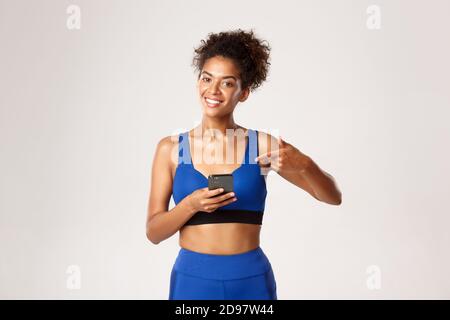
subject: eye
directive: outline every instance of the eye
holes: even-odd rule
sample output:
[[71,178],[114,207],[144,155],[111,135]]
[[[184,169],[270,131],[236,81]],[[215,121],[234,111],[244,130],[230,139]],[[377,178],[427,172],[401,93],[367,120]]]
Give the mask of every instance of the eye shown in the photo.
[[204,80],[211,80],[209,78],[205,77],[204,78],[203,76],[202,81],[206,82],[208,82]]
[[232,87],[233,85],[233,83],[231,82],[225,82],[226,86],[228,87]]

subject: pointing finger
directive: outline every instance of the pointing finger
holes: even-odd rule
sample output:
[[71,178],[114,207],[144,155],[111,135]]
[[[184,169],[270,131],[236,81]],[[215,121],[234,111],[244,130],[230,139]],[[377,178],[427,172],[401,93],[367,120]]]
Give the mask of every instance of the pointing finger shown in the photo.
[[270,162],[272,160],[277,158],[279,154],[279,150],[275,150],[275,151],[268,152],[261,155],[255,158],[255,161],[262,161],[260,162],[266,161]]

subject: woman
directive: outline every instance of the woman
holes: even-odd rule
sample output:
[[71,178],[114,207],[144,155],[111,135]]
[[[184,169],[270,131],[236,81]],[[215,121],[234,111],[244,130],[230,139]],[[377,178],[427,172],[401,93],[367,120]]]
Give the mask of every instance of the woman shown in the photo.
[[[233,113],[238,103],[246,100],[251,92],[260,86],[267,76],[270,47],[254,35],[253,31],[247,32],[239,30],[212,34],[195,50],[194,65],[198,70],[198,91],[203,113],[202,123],[193,129],[173,137],[168,135],[158,143],[153,162],[147,221],[147,238],[156,245],[179,231],[180,249],[171,273],[169,299],[277,299],[276,283],[270,262],[260,246],[259,240],[266,197],[266,174],[273,169],[282,177],[306,191],[317,200],[336,205],[341,204],[341,194],[331,176],[320,169],[312,159],[281,138],[276,139],[269,134],[245,128],[235,123]],[[222,189],[208,190],[208,178],[209,174],[233,174],[233,192],[224,193]],[[224,163],[222,156],[234,150],[232,163]],[[176,206],[169,211],[168,206],[172,193]],[[201,162],[202,155],[212,157],[214,161]]]

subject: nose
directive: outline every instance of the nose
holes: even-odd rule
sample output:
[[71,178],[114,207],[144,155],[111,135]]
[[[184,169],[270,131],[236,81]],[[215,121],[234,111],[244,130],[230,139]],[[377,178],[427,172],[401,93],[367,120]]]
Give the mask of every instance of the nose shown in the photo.
[[219,93],[219,88],[218,90],[219,85],[219,82],[218,81],[214,81],[213,84],[212,82],[208,89],[208,93],[213,94]]

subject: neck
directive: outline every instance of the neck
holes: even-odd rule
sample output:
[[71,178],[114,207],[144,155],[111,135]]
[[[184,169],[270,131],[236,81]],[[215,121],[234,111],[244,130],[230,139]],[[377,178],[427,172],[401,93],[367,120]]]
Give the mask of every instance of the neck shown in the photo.
[[235,129],[239,128],[239,127],[234,121],[233,117],[232,116],[227,119],[226,120],[222,119],[203,118],[201,123],[200,126],[203,133],[204,134],[207,132],[212,135],[217,135],[215,134],[219,131],[222,135],[222,136],[226,136],[226,130]]

